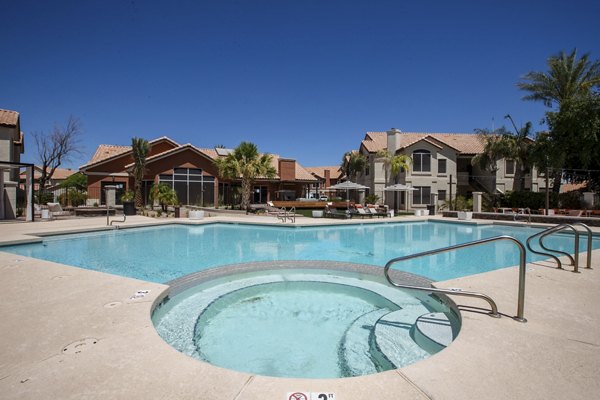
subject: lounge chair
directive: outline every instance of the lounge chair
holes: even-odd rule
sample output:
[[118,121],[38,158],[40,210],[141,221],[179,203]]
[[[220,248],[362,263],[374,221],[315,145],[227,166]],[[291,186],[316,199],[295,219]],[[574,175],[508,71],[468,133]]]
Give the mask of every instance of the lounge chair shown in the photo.
[[583,216],[583,211],[581,210],[569,210],[568,212],[568,216],[579,217]]
[[326,205],[324,215],[324,217],[337,218],[352,218],[352,214],[348,212],[344,211],[339,211],[335,208],[328,205]]
[[47,203],[48,209],[52,218],[56,217],[65,216],[69,216],[72,214],[68,211],[64,211],[59,203],[49,203],[51,202]]
[[356,204],[355,207],[351,211],[352,216],[356,216],[362,218],[373,218],[374,214],[370,213],[372,212],[367,212],[364,207],[360,204]]
[[374,204],[372,205],[368,204],[367,206],[367,210],[373,215],[379,217],[388,217],[390,213],[386,212],[382,212],[378,211]]

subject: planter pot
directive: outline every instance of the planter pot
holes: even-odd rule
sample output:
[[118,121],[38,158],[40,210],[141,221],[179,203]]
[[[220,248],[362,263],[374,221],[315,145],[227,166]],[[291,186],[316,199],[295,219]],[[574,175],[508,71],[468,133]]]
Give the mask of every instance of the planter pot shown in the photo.
[[422,216],[422,210],[418,209],[416,210],[414,210],[414,215],[417,216]]
[[190,210],[189,213],[189,219],[192,220],[202,220],[204,217],[204,211],[202,210]]
[[322,218],[323,216],[323,211],[319,210],[313,210],[312,213],[312,217],[315,218]]
[[123,201],[123,209],[124,215],[136,215],[136,211],[135,204],[134,202],[129,202],[125,201],[124,203]]
[[461,211],[460,211],[457,213],[459,221],[460,220],[471,220],[473,212]]
[[175,208],[174,206],[174,217],[176,218],[180,218],[180,207],[176,206]]

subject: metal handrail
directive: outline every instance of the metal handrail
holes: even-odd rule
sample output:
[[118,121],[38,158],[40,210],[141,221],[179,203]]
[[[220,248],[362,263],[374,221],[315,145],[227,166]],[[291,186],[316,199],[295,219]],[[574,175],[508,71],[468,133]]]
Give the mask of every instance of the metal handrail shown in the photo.
[[387,280],[390,284],[396,287],[445,294],[479,298],[485,300],[491,307],[491,316],[496,317],[501,316],[498,312],[496,303],[488,296],[484,294],[475,292],[462,291],[462,289],[446,289],[430,288],[401,284],[394,282],[389,275],[389,271],[392,265],[399,262],[436,254],[460,249],[502,240],[507,240],[512,242],[518,247],[520,252],[519,273],[518,303],[517,308],[517,316],[512,318],[520,322],[526,322],[524,315],[525,284],[526,270],[526,249],[518,240],[513,237],[505,235],[488,238],[447,247],[395,258],[387,262],[384,268],[384,273]]
[[553,231],[560,227],[562,225],[555,225],[557,226],[550,227],[544,230],[534,234],[529,237],[526,242],[526,245],[530,252],[536,254],[553,258],[557,263],[558,267],[556,268],[561,269],[562,269],[562,263],[559,258],[554,255],[550,253],[546,253],[535,250],[532,248],[530,242],[535,238],[547,232]]
[[591,269],[592,251],[593,234],[591,228],[590,230],[589,226],[583,223],[579,222],[576,222],[571,225],[576,226],[581,226],[585,229],[587,230],[587,264],[586,269]]
[[[572,264],[574,267],[574,273],[579,273],[578,269],[579,261],[579,232],[572,225],[568,224],[560,224],[553,229],[540,235],[539,242],[540,247],[547,251],[553,251],[564,255],[570,259]],[[543,242],[543,239],[551,234],[559,232],[566,229],[570,229],[573,230],[575,236],[574,247],[574,257],[568,253],[560,250],[550,249],[545,246]]]
[[[523,208],[523,213],[514,213],[514,215],[513,219],[516,223],[517,220],[517,217],[521,215],[527,215],[528,217],[528,224],[531,224],[531,212],[530,208],[525,208],[524,210]],[[527,214],[525,214],[525,211],[527,211]]]
[[295,214],[296,210],[295,207],[290,208],[289,212],[284,206],[277,214],[277,218],[282,220],[282,223],[285,223],[288,218],[290,222],[295,223]]

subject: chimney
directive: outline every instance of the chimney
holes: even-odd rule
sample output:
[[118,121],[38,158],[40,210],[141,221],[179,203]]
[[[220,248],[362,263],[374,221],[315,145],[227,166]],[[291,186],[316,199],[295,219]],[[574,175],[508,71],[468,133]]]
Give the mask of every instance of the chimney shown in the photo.
[[391,154],[395,154],[395,153],[400,147],[400,138],[401,132],[399,129],[395,128],[391,128],[391,129],[387,131],[387,149]]
[[324,184],[326,188],[330,186],[331,186],[330,171],[331,170],[325,169],[324,172],[325,183]]

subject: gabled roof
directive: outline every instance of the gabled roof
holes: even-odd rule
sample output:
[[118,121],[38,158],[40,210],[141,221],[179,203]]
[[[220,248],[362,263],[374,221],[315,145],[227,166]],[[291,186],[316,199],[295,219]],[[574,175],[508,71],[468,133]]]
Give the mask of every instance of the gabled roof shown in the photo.
[[[87,163],[81,166],[80,169],[88,168],[106,162],[111,161],[126,154],[130,153],[132,149],[131,146],[111,145],[102,144],[98,146],[98,147],[91,160]],[[175,146],[179,146],[179,144],[171,139],[165,136],[149,141],[150,145],[161,142],[166,142],[170,143]]]
[[15,126],[15,128],[18,124],[19,118],[19,113],[15,111],[0,109],[0,125],[7,126]]
[[[431,138],[441,143],[454,149],[463,154],[477,154],[483,152],[483,144],[479,136],[474,133],[434,133],[400,132],[400,140],[401,148],[407,147],[417,142],[426,138]],[[374,153],[387,148],[387,132],[367,132],[361,144],[368,152]]]
[[[200,149],[196,147],[189,143],[181,145],[172,149],[168,150],[147,158],[145,163],[150,164],[164,158],[181,152],[186,150],[190,150],[197,154],[202,156],[210,160],[214,159],[208,155]],[[134,163],[131,163],[125,166],[126,169],[131,169],[134,165]]]
[[[76,170],[60,168],[56,168],[52,177],[53,180],[63,180],[77,172]],[[34,168],[34,179],[39,179],[41,175],[42,167],[35,165]],[[24,179],[26,175],[26,171],[24,171],[19,174]]]
[[320,166],[318,167],[306,167],[305,169],[314,176],[319,177],[317,178],[325,179],[325,172],[327,169],[330,173],[330,178],[336,179],[340,177],[342,173],[340,166]]

